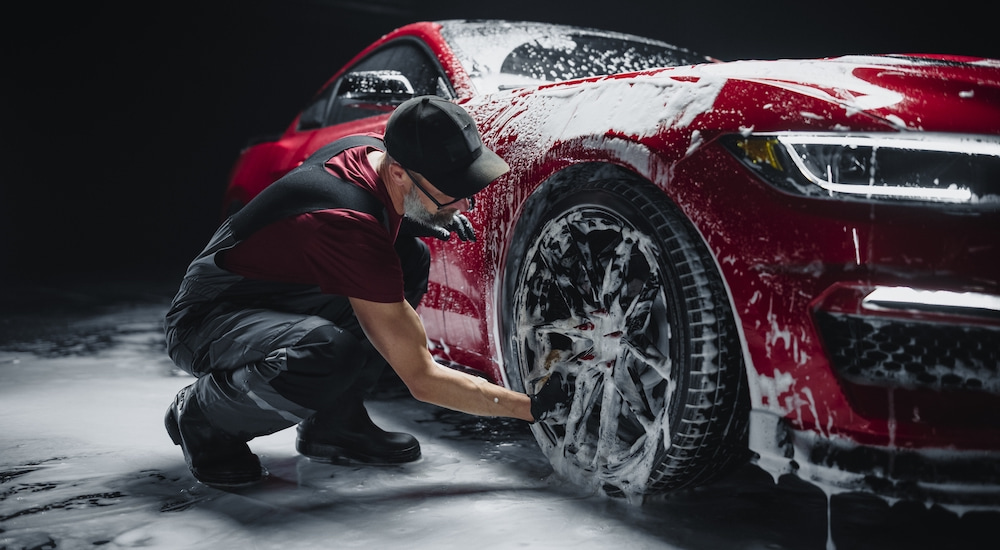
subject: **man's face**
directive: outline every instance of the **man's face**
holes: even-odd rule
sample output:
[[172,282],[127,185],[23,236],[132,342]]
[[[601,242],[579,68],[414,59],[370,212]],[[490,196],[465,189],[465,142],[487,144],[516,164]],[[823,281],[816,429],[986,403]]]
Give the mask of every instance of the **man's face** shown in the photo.
[[453,221],[455,216],[459,210],[455,208],[450,208],[436,209],[432,211],[427,208],[424,203],[425,198],[420,190],[414,185],[404,197],[404,214],[414,220],[438,227],[447,228]]

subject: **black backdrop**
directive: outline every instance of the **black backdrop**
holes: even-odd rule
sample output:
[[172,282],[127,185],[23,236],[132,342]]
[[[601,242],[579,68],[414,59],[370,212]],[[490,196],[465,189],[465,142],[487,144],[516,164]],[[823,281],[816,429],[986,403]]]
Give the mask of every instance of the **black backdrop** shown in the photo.
[[178,277],[191,256],[198,251],[218,221],[221,195],[229,168],[242,146],[253,136],[280,132],[314,91],[360,48],[393,28],[412,21],[451,18],[498,18],[560,22],[635,33],[656,38],[723,59],[832,56],[846,53],[935,52],[1000,57],[988,15],[951,4],[917,12],[916,4],[849,0],[828,3],[782,0],[754,1],[525,0],[479,3],[450,0],[182,0],[169,3],[135,2],[35,3],[17,14],[9,10],[4,23],[5,55],[2,186],[0,190],[0,279],[37,282],[118,277]]

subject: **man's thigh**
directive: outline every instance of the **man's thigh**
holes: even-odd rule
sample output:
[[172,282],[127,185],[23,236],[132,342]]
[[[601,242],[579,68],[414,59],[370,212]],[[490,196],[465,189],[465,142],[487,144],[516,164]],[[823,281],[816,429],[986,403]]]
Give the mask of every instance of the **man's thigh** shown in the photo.
[[[201,350],[196,355],[201,359],[192,367],[196,376],[219,370],[231,370],[264,360],[279,350],[295,350],[306,337],[311,335],[309,347],[321,349],[326,346],[317,346],[315,332],[323,333],[327,338],[344,340],[337,343],[341,349],[356,338],[346,335],[329,320],[318,316],[281,312],[264,309],[242,309],[219,314],[205,320],[196,332],[193,348]],[[353,353],[353,350],[341,350],[341,353]]]

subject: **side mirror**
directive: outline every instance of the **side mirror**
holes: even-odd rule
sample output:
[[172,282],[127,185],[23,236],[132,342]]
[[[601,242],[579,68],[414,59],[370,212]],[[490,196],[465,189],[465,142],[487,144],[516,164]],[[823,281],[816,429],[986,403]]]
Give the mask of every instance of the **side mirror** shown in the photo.
[[341,99],[351,100],[351,103],[368,103],[378,105],[397,105],[415,96],[414,90],[407,77],[398,71],[390,70],[380,70],[376,71],[362,71],[345,74],[336,94]]

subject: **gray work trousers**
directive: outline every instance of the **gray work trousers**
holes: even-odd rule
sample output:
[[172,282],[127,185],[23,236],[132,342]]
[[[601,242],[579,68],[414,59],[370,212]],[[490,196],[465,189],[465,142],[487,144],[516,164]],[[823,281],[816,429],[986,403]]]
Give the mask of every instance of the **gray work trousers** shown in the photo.
[[[386,364],[362,332],[347,297],[322,294],[310,287],[253,282],[219,268],[216,256],[237,244],[227,223],[221,227],[207,247],[190,266],[165,320],[168,354],[179,368],[198,378],[191,389],[213,427],[246,440],[290,427],[319,412],[330,418],[362,406],[364,396],[378,380]],[[400,236],[396,247],[403,269],[407,302],[416,307],[427,288],[430,257],[427,245],[417,238]]]

